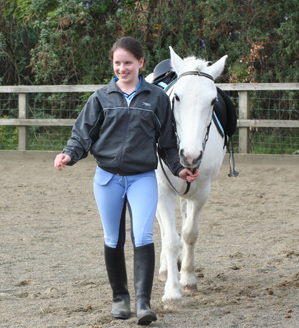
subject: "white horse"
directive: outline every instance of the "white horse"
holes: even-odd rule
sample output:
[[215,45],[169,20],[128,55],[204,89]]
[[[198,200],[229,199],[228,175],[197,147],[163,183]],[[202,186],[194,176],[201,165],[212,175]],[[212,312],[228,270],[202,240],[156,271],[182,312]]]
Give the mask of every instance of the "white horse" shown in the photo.
[[[159,197],[157,213],[157,218],[160,226],[162,243],[159,274],[161,281],[166,281],[164,293],[162,299],[165,309],[176,309],[181,302],[182,292],[192,293],[197,291],[197,279],[195,274],[194,253],[195,244],[198,237],[200,214],[208,198],[213,180],[217,177],[222,164],[226,149],[223,138],[217,130],[212,118],[213,107],[217,99],[217,91],[214,81],[223,71],[227,56],[222,57],[219,61],[210,66],[208,62],[193,57],[189,57],[183,60],[170,48],[171,65],[178,77],[177,82],[167,92],[173,102],[173,110],[176,123],[180,159],[183,166],[193,169],[199,166],[200,174],[196,181],[192,183],[188,193],[180,196],[180,206],[182,218],[181,239],[177,233],[175,207],[177,194],[166,179],[160,164],[157,170]],[[186,182],[172,175],[168,168],[164,166],[166,172],[173,185],[177,190],[184,191],[186,187]],[[152,73],[145,79],[151,83]],[[181,268],[179,272],[178,263]]]

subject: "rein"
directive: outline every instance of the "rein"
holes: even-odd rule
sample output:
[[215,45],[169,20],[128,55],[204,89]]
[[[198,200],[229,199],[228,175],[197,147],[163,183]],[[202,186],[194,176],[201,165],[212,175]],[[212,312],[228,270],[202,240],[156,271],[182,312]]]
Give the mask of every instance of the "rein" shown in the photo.
[[[186,195],[189,191],[191,184],[191,183],[187,181],[186,183],[187,185],[185,192],[179,192],[174,186],[168,176],[163,166],[163,165],[160,155],[159,157],[160,165],[164,174],[164,175],[166,178],[172,189],[174,190],[177,195],[181,196]],[[195,167],[194,172],[196,169]]]
[[[214,78],[210,75],[202,72],[194,71],[190,71],[183,73],[168,86],[167,89],[168,90],[182,77],[190,75],[193,75],[201,77],[205,77],[213,81],[214,83]],[[191,184],[190,182],[186,182],[187,186],[185,192],[179,192],[174,186],[167,175],[167,174],[163,166],[163,164],[160,155],[159,157],[160,165],[165,176],[168,182],[177,195],[181,196],[185,195],[189,192]],[[207,140],[208,142],[210,128],[212,121],[211,121],[207,128],[207,131],[202,145],[203,147],[203,153],[204,151],[206,146]],[[193,174],[200,165],[201,161],[198,166],[192,170]],[[177,136],[176,126],[175,122],[174,123],[175,133]],[[172,106],[172,110],[174,107],[174,99],[173,97]]]

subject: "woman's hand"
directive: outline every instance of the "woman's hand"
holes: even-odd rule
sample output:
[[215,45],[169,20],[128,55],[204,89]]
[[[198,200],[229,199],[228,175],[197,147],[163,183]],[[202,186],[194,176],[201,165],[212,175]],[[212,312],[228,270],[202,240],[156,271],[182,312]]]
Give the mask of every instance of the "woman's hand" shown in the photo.
[[196,173],[192,173],[192,171],[186,168],[182,169],[179,173],[179,177],[182,179],[187,181],[191,183],[196,180],[199,174],[199,170],[198,169],[194,172]]
[[69,155],[61,153],[57,155],[54,161],[54,166],[56,169],[61,171],[63,167],[64,168],[65,168],[67,163],[70,162],[71,158]]

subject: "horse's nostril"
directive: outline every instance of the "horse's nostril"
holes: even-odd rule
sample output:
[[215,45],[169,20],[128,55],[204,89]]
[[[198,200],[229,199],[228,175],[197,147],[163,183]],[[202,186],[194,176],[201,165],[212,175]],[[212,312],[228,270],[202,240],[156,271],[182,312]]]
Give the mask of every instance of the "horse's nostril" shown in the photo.
[[181,149],[180,152],[180,157],[185,160],[187,160],[187,158],[184,154],[184,149]]
[[196,164],[201,161],[203,153],[201,151],[199,155],[196,159],[193,160],[193,164]]
[[198,165],[201,161],[203,154],[203,152],[201,151],[198,153],[196,154],[199,156],[195,157],[194,155],[188,155],[190,154],[183,149],[181,149],[179,153],[180,155],[181,163],[186,167],[193,167],[198,166]]

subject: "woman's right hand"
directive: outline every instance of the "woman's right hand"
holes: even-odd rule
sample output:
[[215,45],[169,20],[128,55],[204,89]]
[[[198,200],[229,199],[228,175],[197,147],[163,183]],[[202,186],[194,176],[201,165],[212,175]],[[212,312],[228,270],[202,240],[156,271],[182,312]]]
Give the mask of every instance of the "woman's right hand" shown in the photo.
[[70,162],[71,158],[70,156],[66,154],[61,153],[57,155],[54,161],[54,166],[56,169],[61,171],[64,167],[65,168],[67,163]]

